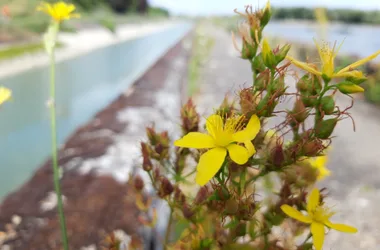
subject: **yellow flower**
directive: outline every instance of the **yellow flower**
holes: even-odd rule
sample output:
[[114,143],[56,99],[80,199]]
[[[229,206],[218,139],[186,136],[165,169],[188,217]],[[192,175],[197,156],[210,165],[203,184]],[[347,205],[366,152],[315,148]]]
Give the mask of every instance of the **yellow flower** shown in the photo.
[[67,20],[73,18],[78,18],[81,16],[80,15],[76,13],[72,13],[75,11],[75,5],[71,4],[68,4],[62,1],[52,4],[44,2],[43,2],[37,7],[37,11],[41,11],[49,15],[53,18],[53,20],[59,23],[63,21],[63,20]]
[[[226,119],[223,123],[223,119],[220,115],[214,114],[209,116],[206,123],[207,134],[196,132],[189,133],[179,140],[175,141],[175,146],[187,148],[206,149],[211,149],[201,155],[197,168],[196,182],[202,186],[211,180],[220,169],[228,152],[231,159],[236,163],[241,165],[246,163],[248,160],[256,151],[251,141],[255,138],[261,127],[259,118],[255,115],[251,117],[245,129],[242,129],[242,122],[245,116],[233,116]],[[236,144],[238,143],[243,143],[246,147]]]
[[315,75],[323,76],[323,75],[330,79],[332,78],[347,77],[363,77],[363,74],[359,71],[354,69],[366,63],[375,58],[380,54],[380,50],[373,54],[356,62],[351,64],[335,73],[335,67],[334,62],[338,52],[341,45],[336,49],[336,42],[333,47],[334,48],[330,48],[329,44],[325,43],[322,45],[320,45],[315,41],[316,46],[320,57],[321,65],[321,69],[319,70],[316,69],[311,65],[307,63],[299,61],[287,55],[287,59],[291,61],[294,65]]
[[325,178],[326,177],[331,175],[331,171],[326,168],[326,164],[328,159],[326,155],[322,156],[319,156],[307,159],[312,167],[317,170],[318,174],[317,178],[319,181]]
[[11,97],[12,93],[10,89],[4,87],[0,87],[0,105],[4,103],[4,102],[9,100]]
[[316,250],[321,250],[323,245],[325,233],[325,226],[329,228],[334,229],[338,231],[349,233],[356,233],[357,229],[348,225],[342,224],[333,223],[329,220],[331,216],[335,214],[328,208],[323,206],[323,204],[320,204],[320,194],[318,189],[314,188],[309,196],[307,204],[307,215],[302,214],[301,212],[288,205],[282,205],[281,207],[282,211],[290,217],[295,219],[304,223],[310,224],[310,228],[312,235],[313,239],[313,243]]

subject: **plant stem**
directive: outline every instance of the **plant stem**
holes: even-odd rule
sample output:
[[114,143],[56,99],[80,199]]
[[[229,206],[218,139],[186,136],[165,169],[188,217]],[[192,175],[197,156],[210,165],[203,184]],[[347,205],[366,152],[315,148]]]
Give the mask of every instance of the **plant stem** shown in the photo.
[[173,221],[173,210],[170,206],[170,213],[168,222],[165,235],[164,248],[164,249],[168,249],[167,248],[169,241],[170,234],[171,230],[171,225]]
[[54,186],[57,197],[57,206],[59,218],[61,233],[63,244],[64,250],[68,250],[69,249],[68,245],[68,241],[66,225],[63,207],[62,195],[60,185],[60,177],[58,164],[57,153],[57,139],[56,120],[56,116],[55,93],[55,56],[53,51],[50,55],[50,105],[51,123],[52,157],[53,176]]

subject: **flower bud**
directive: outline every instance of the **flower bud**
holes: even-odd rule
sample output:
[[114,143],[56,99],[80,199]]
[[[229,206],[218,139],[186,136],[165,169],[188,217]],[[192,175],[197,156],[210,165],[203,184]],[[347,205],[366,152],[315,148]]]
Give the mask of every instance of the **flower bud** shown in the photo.
[[228,190],[224,187],[222,187],[217,190],[216,191],[216,192],[218,199],[224,201],[229,199],[230,198],[230,194]]
[[318,155],[324,147],[322,141],[318,139],[313,139],[313,140],[306,142],[303,146],[303,154],[306,156],[312,157]]
[[160,177],[161,176],[159,167],[156,167],[153,172],[153,176],[154,180],[158,180]]
[[146,127],[146,133],[149,141],[151,145],[155,145],[157,143],[158,139],[157,140],[157,135],[154,128],[152,127]]
[[304,104],[302,100],[298,99],[295,102],[294,109],[293,107],[292,115],[297,122],[302,122],[307,118],[308,114]]
[[364,75],[362,71],[356,70],[351,71],[347,72],[344,74],[349,76],[345,79],[348,81],[356,84],[360,84],[367,80],[366,76]]
[[203,203],[208,197],[208,190],[207,186],[204,186],[200,188],[194,200],[194,203],[197,205]]
[[194,213],[191,208],[190,208],[188,204],[184,204],[182,207],[182,211],[183,215],[186,219],[191,219],[194,214]]
[[182,130],[183,134],[185,134],[198,131],[199,127],[199,122],[200,118],[198,113],[197,113],[195,105],[193,103],[192,99],[190,98],[185,105],[183,105],[180,112],[181,116],[182,124]]
[[338,121],[338,119],[334,118],[330,118],[332,119],[324,120],[323,120],[317,123],[315,131],[316,138],[317,137],[321,139],[327,139],[331,136]]
[[263,61],[266,66],[271,69],[273,69],[277,64],[275,56],[271,48],[267,39],[264,39],[262,47],[262,51]]
[[310,88],[308,88],[309,74],[305,74],[301,79],[300,78],[296,84],[296,88],[297,86],[298,91],[303,92],[309,91],[307,90]]
[[339,90],[341,93],[346,94],[352,94],[357,93],[364,92],[364,89],[361,87],[353,83],[347,81],[337,84],[336,86]]
[[141,191],[144,187],[144,182],[140,175],[137,175],[134,179],[134,187],[137,191]]
[[333,97],[331,96],[324,96],[321,100],[321,107],[324,112],[326,115],[330,115],[334,112],[335,106],[335,102]]
[[272,14],[271,6],[270,5],[270,1],[268,0],[263,13],[261,20],[260,25],[262,29],[268,24],[271,18]]
[[151,171],[153,166],[151,161],[150,158],[148,146],[146,143],[142,142],[141,143],[141,148],[143,159],[143,166],[142,166],[145,171]]
[[161,180],[161,185],[158,194],[158,196],[162,198],[166,196],[171,194],[174,190],[174,188],[170,181],[165,177],[164,176]]
[[240,98],[240,106],[243,114],[251,113],[255,111],[256,111],[256,107],[260,98],[258,94],[255,95],[252,90],[252,88],[248,88],[241,90],[239,94]]
[[268,85],[267,91],[272,94],[276,98],[282,96],[285,92],[286,91],[285,86],[285,75],[282,74],[276,79]]
[[277,144],[273,150],[272,149],[271,156],[271,160],[274,166],[278,168],[281,167],[285,159],[285,157],[282,145],[278,144],[278,146]]
[[238,210],[239,206],[236,200],[232,199],[228,200],[225,204],[225,210],[226,214],[231,215],[235,215]]
[[184,204],[186,200],[186,198],[182,191],[181,190],[177,185],[175,188],[174,195],[174,199],[177,203],[182,204]]
[[275,53],[275,57],[277,64],[277,65],[285,59],[288,53],[291,48],[291,45],[289,44],[287,44],[285,45]]
[[261,72],[263,72],[266,68],[264,62],[262,53],[258,54],[260,55],[255,56],[252,62],[252,70],[258,73]]
[[269,69],[262,71],[257,77],[255,83],[254,81],[254,86],[257,90],[261,91],[266,90],[267,87],[270,81],[270,73]]

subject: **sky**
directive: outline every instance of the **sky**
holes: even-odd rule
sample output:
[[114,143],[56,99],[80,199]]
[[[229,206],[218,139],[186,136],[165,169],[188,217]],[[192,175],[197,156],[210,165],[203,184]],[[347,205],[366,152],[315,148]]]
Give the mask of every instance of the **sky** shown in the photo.
[[[245,5],[260,6],[264,6],[267,0],[149,0],[152,6],[157,6],[167,8],[171,13],[176,14],[201,15],[214,14],[233,14],[233,10],[236,8],[242,9]],[[380,0],[308,0],[271,0],[271,5],[277,7],[301,6],[310,7],[323,6],[331,8],[348,8],[355,9],[374,10],[372,9],[380,10]]]

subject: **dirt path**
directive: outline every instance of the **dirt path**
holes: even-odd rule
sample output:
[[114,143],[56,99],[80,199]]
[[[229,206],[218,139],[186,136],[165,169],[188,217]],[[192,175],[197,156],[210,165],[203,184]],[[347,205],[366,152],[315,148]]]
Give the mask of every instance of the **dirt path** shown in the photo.
[[[359,233],[352,235],[331,231],[326,239],[325,249],[350,250],[373,250],[380,249],[380,218],[379,214],[380,196],[380,149],[378,140],[380,139],[380,110],[363,101],[358,100],[351,112],[356,122],[356,132],[353,132],[351,120],[346,120],[340,123],[336,130],[336,136],[330,156],[328,167],[334,174],[318,185],[321,187],[326,186],[330,191],[330,204],[336,204],[335,209],[339,212],[333,217],[333,221],[342,222],[355,226],[359,229]],[[222,29],[209,25],[206,33],[214,38],[215,44],[208,63],[203,70],[203,74],[199,94],[195,100],[202,115],[206,116],[212,112],[212,108],[221,103],[226,92],[231,96],[235,95],[236,90],[244,86],[249,86],[251,82],[251,71],[248,63],[239,58],[232,44],[230,35]],[[340,96],[338,102],[339,106],[346,106],[350,104],[350,99]]]

